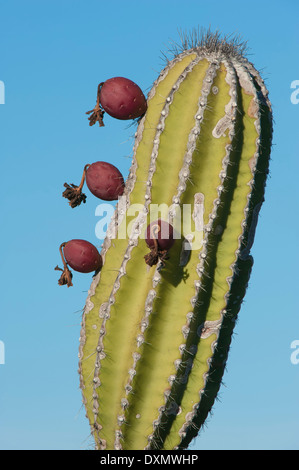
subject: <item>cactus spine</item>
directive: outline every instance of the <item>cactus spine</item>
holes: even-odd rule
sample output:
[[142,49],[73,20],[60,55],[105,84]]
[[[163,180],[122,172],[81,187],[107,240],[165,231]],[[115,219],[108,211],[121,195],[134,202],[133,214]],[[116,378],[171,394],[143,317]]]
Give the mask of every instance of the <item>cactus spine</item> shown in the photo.
[[[137,126],[133,159],[124,194],[111,221],[102,249],[103,269],[93,280],[83,314],[79,358],[80,383],[88,419],[98,449],[185,449],[197,434],[210,411],[220,386],[235,323],[247,286],[253,262],[250,253],[259,211],[263,201],[272,139],[272,112],[264,82],[252,64],[243,55],[242,46],[235,41],[228,41],[208,32],[202,39],[192,37],[166,66],[154,84],[148,96],[148,110]],[[186,248],[186,229],[170,250],[165,266],[155,265],[149,268],[144,261],[144,255],[148,252],[143,235],[153,211],[157,213],[159,206],[171,208],[167,214],[170,223],[176,224],[182,207],[192,207],[193,235],[199,242]],[[143,204],[136,215],[133,204]],[[198,225],[202,215],[203,227]]]

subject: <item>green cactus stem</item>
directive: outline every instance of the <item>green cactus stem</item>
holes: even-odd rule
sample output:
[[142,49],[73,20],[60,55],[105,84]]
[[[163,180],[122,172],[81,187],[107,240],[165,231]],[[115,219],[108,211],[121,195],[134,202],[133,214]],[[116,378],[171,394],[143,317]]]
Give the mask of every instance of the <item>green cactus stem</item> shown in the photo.
[[[102,247],[103,269],[93,280],[83,314],[79,356],[80,383],[87,415],[97,449],[139,450],[144,449],[185,449],[197,434],[211,409],[221,384],[235,323],[248,283],[253,261],[250,251],[253,242],[259,211],[263,202],[270,155],[272,134],[272,113],[267,90],[259,74],[244,55],[244,46],[235,39],[221,39],[218,33],[207,32],[200,38],[195,35],[183,41],[183,46],[168,63],[155,82],[148,96],[148,108],[137,127],[133,159],[124,194],[117,206]],[[156,220],[159,211],[169,208],[164,218],[181,229],[181,237],[176,240],[163,264],[148,266],[143,258],[148,252],[143,234],[150,220]],[[183,207],[190,208],[192,225],[187,230],[181,216]],[[136,204],[142,209],[136,214]]]

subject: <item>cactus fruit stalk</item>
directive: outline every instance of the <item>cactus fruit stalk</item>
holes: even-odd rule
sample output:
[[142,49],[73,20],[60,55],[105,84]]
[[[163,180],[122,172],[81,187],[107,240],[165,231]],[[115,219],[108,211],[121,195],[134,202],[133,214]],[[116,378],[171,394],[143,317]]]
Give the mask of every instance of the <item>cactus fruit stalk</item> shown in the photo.
[[[235,39],[222,39],[218,33],[206,32],[202,38],[193,36],[183,41],[183,46],[161,72],[148,95],[146,112],[139,122],[136,134],[133,160],[123,196],[119,201],[107,232],[102,249],[103,267],[92,283],[83,314],[79,355],[80,384],[87,415],[97,449],[139,450],[144,449],[185,449],[197,434],[211,409],[221,384],[235,323],[248,283],[253,263],[250,251],[253,242],[259,211],[263,202],[272,141],[272,111],[265,85],[257,70],[245,57],[243,45]],[[143,260],[148,250],[143,234],[150,221],[158,219],[158,212],[166,207],[170,209],[162,218],[181,229],[181,235],[170,248],[168,259],[150,266]],[[181,218],[183,207],[190,208],[192,226],[186,227]],[[136,204],[141,208],[136,216]]]

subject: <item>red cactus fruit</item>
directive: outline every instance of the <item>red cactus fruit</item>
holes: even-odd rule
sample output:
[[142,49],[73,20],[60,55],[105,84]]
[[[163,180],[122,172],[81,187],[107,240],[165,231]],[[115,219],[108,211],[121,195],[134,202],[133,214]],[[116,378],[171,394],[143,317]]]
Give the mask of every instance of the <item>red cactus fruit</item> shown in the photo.
[[149,254],[145,255],[145,260],[148,265],[151,266],[158,263],[159,259],[162,261],[162,265],[164,265],[164,261],[168,258],[168,251],[173,245],[175,240],[174,237],[173,227],[168,222],[158,219],[147,226],[145,235],[145,239],[146,243],[151,250]]
[[91,193],[97,197],[104,200],[108,201],[115,200],[123,194],[125,185],[123,177],[119,170],[113,165],[109,163],[100,161],[94,163],[89,166],[86,172],[86,183]]
[[89,242],[81,239],[74,239],[61,244],[59,249],[64,268],[63,270],[56,265],[55,270],[61,270],[62,274],[58,282],[59,285],[63,285],[67,284],[68,287],[72,286],[72,274],[68,266],[68,265],[74,270],[82,273],[99,272],[103,266],[102,257],[95,246]]
[[111,116],[118,119],[123,120],[135,119],[143,115],[147,108],[147,101],[142,91],[138,85],[131,80],[123,77],[114,77],[99,84],[98,89],[96,107],[92,110],[85,113],[92,115],[88,118],[92,127],[98,120],[100,126],[104,126],[103,119],[104,112],[107,112]]
[[134,119],[141,116],[147,110],[147,103],[144,94],[138,85],[129,79],[122,77],[115,77],[107,80],[103,85],[100,91],[100,101],[102,108],[112,117],[122,120]]
[[73,239],[66,243],[64,247],[64,255],[67,262],[74,270],[83,273],[89,273],[93,271],[98,271],[102,266],[102,258],[96,247],[94,245],[87,241],[79,239]]
[[88,187],[92,194],[101,199],[109,201],[115,200],[123,194],[125,185],[123,177],[119,170],[114,165],[101,161],[85,165],[81,182],[79,186],[72,184],[65,183],[64,186],[66,188],[62,195],[69,200],[69,205],[73,208],[81,204],[86,202],[86,195],[82,191],[85,180]]

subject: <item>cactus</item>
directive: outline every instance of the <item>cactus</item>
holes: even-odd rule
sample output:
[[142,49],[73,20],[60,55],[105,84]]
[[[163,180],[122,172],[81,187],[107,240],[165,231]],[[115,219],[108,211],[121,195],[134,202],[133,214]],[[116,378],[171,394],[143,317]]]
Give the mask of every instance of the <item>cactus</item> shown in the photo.
[[[259,211],[263,202],[272,140],[272,113],[267,90],[259,73],[245,57],[245,46],[237,39],[221,38],[220,34],[208,31],[200,37],[196,34],[184,38],[182,47],[177,49],[155,82],[147,98],[147,111],[139,121],[135,139],[133,160],[124,191],[109,225],[102,249],[103,267],[93,280],[83,314],[79,355],[79,373],[83,399],[97,449],[141,450],[146,449],[186,449],[205,421],[219,390],[230,346],[232,333],[248,283],[253,263],[250,251],[253,242]],[[143,258],[149,250],[144,239],[144,232],[150,220],[155,220],[160,208],[170,208],[162,217],[181,230],[164,262],[149,267]],[[181,216],[183,207],[190,208],[192,227],[186,229]],[[136,214],[136,203],[140,209]]]

